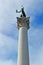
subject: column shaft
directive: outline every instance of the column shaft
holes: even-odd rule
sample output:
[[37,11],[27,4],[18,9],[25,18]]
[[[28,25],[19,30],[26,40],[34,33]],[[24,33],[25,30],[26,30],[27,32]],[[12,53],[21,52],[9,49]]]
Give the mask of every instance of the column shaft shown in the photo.
[[27,28],[25,27],[21,27],[19,30],[19,34],[18,47],[18,61],[17,65],[29,65],[29,60],[28,47],[28,35]]

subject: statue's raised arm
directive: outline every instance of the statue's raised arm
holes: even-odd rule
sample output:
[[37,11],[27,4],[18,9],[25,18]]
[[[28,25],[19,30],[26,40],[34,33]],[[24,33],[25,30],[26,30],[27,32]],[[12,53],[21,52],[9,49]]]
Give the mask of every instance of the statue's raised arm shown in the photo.
[[22,11],[20,10],[21,11],[16,10],[16,13],[20,13]]
[[16,10],[16,13],[21,13],[21,16],[19,17],[26,17],[26,15],[24,11],[24,7],[22,7],[20,11]]

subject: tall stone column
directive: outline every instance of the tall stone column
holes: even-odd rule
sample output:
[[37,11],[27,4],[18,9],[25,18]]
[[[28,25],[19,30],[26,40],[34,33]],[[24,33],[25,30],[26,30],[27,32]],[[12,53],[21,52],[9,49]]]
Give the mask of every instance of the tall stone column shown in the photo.
[[25,18],[27,17],[20,17],[22,18],[17,17],[17,24],[19,32],[18,47],[18,58],[17,65],[29,65],[29,58],[28,45],[28,35],[29,23],[29,17]]

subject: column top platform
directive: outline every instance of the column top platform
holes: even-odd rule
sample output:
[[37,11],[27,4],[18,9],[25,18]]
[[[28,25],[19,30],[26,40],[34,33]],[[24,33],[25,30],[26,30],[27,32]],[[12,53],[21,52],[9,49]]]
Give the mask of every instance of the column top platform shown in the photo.
[[29,26],[29,21],[30,17],[17,17],[17,25],[18,29],[21,27],[26,27],[27,29],[31,28]]

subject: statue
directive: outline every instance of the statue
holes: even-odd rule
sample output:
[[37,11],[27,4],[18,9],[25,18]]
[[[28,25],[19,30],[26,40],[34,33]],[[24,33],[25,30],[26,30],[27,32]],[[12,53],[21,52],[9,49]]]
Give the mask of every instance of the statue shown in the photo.
[[24,11],[24,7],[22,7],[20,11],[16,10],[16,13],[22,13],[20,17],[26,17],[26,15]]

